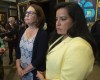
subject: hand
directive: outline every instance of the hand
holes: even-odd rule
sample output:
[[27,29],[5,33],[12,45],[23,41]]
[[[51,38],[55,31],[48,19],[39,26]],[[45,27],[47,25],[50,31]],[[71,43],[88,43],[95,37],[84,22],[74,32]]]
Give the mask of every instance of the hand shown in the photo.
[[22,68],[20,67],[18,67],[17,70],[19,76],[22,77],[24,76],[24,72]]
[[28,73],[27,72],[24,68],[23,73],[24,75]]
[[3,54],[4,53],[6,49],[4,48],[0,48],[0,53]]
[[2,39],[5,41],[10,41],[11,39],[6,36]]
[[7,40],[8,37],[6,35],[3,39],[3,40]]
[[44,75],[44,73],[40,71],[37,71],[37,73],[36,77],[40,80],[45,80]]

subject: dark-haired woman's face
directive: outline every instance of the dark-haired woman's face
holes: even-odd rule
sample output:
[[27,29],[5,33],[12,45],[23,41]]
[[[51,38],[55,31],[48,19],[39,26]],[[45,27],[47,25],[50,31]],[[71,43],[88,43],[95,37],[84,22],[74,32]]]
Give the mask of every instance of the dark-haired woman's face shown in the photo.
[[73,25],[73,22],[71,18],[68,13],[68,12],[65,8],[61,8],[57,10],[56,13],[56,27],[57,33],[61,35],[65,35],[70,27]]

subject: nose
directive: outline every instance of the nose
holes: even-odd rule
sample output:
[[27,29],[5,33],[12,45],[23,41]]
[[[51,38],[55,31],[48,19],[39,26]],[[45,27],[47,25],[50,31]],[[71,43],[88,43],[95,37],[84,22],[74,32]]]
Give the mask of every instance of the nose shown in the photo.
[[61,25],[60,20],[56,20],[56,26],[60,26]]
[[25,13],[25,17],[28,17],[29,16],[28,12],[26,15]]

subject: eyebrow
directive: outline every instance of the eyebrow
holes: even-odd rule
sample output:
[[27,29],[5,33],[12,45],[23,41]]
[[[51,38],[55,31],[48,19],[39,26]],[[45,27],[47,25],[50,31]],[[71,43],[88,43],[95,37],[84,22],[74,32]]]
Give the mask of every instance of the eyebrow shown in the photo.
[[[59,16],[59,18],[69,18],[66,16]],[[57,15],[56,18],[58,18]]]
[[32,11],[27,11],[24,13],[31,13],[29,12],[36,14],[36,12]]

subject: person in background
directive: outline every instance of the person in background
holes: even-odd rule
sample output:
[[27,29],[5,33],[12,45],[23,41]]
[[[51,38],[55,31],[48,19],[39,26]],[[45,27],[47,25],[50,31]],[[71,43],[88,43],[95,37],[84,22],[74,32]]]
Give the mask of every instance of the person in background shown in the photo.
[[96,61],[100,62],[100,20],[97,20],[93,25],[91,28],[91,32],[97,44],[98,50],[98,54],[96,54]]
[[0,80],[4,80],[4,74],[3,61],[3,54],[5,53],[5,49],[6,50],[2,39],[0,37]]
[[[71,2],[65,2],[63,3],[59,3],[56,8],[56,30],[57,34],[61,35],[57,40],[50,45],[48,51],[46,60],[46,74],[45,79],[42,75],[41,72],[37,71],[37,76],[39,79],[40,80],[86,80],[88,76],[91,72],[93,68],[94,62],[94,54],[96,51],[95,42],[90,34],[87,26],[86,21],[83,10],[82,9],[77,3]],[[55,39],[55,36],[54,37]]]
[[6,50],[5,47],[4,43],[2,38],[0,36],[0,65],[4,64],[3,63],[3,58],[2,58],[5,51]]
[[40,71],[43,75],[45,70],[46,64],[45,60],[46,58],[46,53],[48,46],[48,36],[46,31],[44,30],[43,29],[44,24],[45,22],[45,18],[44,13],[41,7],[35,4],[31,4],[26,11],[25,18],[24,17],[25,23],[28,27],[27,28],[20,31],[19,36],[19,40],[18,40],[19,42],[16,59],[16,64],[18,75],[20,76],[21,80],[38,80],[36,76],[38,70],[39,71]]
[[17,26],[16,21],[14,17],[9,17],[8,20],[8,22],[5,27],[6,27],[6,31],[7,29],[6,33],[3,34],[4,38],[5,41],[8,42],[9,54],[9,64],[10,66],[13,62],[13,51],[15,48],[15,53],[16,55],[17,43],[17,36],[18,32],[19,28],[18,30],[18,24]]
[[[0,80],[4,80],[4,74],[3,61],[3,55],[5,52],[6,51],[4,43],[2,37],[0,37]],[[0,33],[5,31],[0,24]]]

